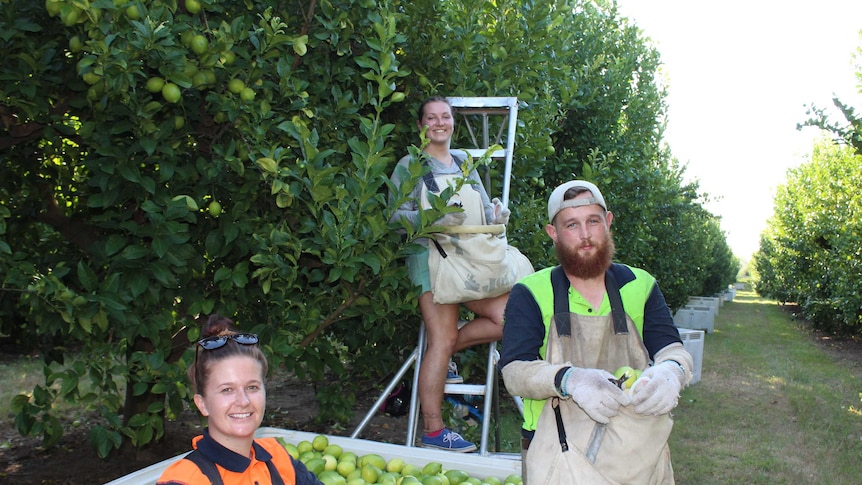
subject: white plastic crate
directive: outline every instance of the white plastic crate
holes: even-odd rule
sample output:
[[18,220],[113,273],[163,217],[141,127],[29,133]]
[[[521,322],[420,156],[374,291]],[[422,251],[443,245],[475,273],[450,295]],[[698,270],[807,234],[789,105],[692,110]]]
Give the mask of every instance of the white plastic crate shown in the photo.
[[701,330],[695,330],[682,328],[678,328],[684,347],[693,357],[694,364],[692,372],[692,377],[691,384],[695,384],[701,380],[704,340],[705,332]]
[[708,333],[712,333],[714,329],[714,321],[715,315],[711,307],[695,306],[689,306],[687,305],[677,311],[673,316],[674,322],[679,328],[686,328],[690,329],[703,330]]

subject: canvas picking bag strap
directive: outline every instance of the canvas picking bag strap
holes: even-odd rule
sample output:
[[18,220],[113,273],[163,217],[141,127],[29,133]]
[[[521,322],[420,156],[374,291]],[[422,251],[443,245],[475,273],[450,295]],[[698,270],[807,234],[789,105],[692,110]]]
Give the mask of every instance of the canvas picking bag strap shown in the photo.
[[[667,439],[672,428],[670,416],[642,416],[633,412],[632,406],[625,407],[604,426],[598,425],[571,399],[550,398],[546,403],[538,420],[535,435],[526,454],[525,470],[530,484],[674,484]],[[613,314],[617,313],[616,330],[613,316],[600,317],[575,315],[568,312],[568,281],[560,267],[553,269],[551,276],[555,298],[555,315],[548,329],[549,334],[545,359],[551,363],[574,363],[582,367],[603,368],[611,372],[621,365],[643,368],[648,364],[648,356],[633,322],[626,316],[627,331],[620,332],[619,323],[621,300],[615,295],[619,290],[612,277],[605,279]],[[591,447],[595,452],[591,459],[587,456]],[[605,342],[601,344],[583,345],[584,342]],[[599,441],[593,440],[600,428]],[[567,446],[560,445],[563,438]]]
[[[518,280],[534,271],[531,263],[518,249],[508,245],[505,235],[505,226],[501,224],[486,225],[481,194],[469,184],[464,184],[452,198],[460,202],[466,214],[465,224],[451,227],[429,239],[429,267],[433,299],[436,304],[460,303],[496,297],[508,293]],[[440,192],[439,187],[454,183],[460,174],[426,177],[421,199],[422,209],[430,208],[427,192]]]

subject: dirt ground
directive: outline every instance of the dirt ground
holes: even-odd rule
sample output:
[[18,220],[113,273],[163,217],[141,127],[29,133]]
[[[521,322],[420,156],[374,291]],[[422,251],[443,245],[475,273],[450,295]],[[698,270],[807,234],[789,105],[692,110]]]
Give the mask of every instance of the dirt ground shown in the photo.
[[[0,419],[0,443],[7,443],[0,447],[0,483],[61,485],[104,483],[188,450],[191,438],[201,433],[201,422],[197,413],[187,410],[179,420],[169,423],[165,439],[155,447],[141,451],[130,451],[113,455],[107,460],[100,460],[88,442],[85,427],[76,428],[69,426],[66,434],[57,446],[46,450],[37,439],[20,437],[15,429],[13,416],[7,411]],[[268,382],[268,413],[263,425],[312,432],[349,436],[379,396],[376,391],[368,391],[365,395],[359,396],[354,419],[345,429],[329,429],[312,423],[318,407],[308,384],[288,377],[273,377]],[[377,413],[360,438],[403,445],[406,439],[407,415],[395,417]],[[862,339],[830,336],[824,333],[811,331],[811,338],[839,362],[856,363],[862,361]],[[793,314],[793,308],[788,306],[787,311]]]
[[[178,420],[168,423],[165,439],[157,445],[142,451],[131,450],[114,454],[105,461],[99,458],[88,441],[85,426],[76,428],[67,423],[65,435],[57,445],[44,450],[39,439],[19,436],[14,425],[14,417],[6,405],[6,410],[0,421],[0,448],[0,483],[13,483],[23,485],[69,485],[105,483],[167,458],[173,457],[190,449],[192,438],[201,433],[201,421],[197,411],[186,410]],[[270,378],[267,387],[267,415],[262,425],[333,435],[349,436],[377,399],[380,392],[370,391],[359,397],[354,420],[344,429],[330,429],[313,423],[313,419],[317,413],[318,406],[308,384],[292,378],[275,376]],[[392,416],[378,412],[359,438],[403,445],[406,439],[407,416]]]

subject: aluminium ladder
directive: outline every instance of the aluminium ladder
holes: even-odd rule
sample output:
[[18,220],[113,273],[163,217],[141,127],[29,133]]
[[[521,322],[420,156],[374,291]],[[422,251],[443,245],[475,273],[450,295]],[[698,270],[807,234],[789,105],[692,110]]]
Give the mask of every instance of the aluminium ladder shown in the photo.
[[[472,148],[452,149],[453,152],[468,153],[474,160],[482,157],[493,144],[503,147],[489,154],[494,161],[502,160],[504,164],[501,202],[504,206],[508,206],[515,136],[517,124],[518,98],[514,97],[448,97],[456,118],[456,131],[460,120],[465,128]],[[417,345],[352,434],[350,438],[357,438],[381,407],[410,368],[415,366],[411,389],[411,398],[408,415],[406,446],[415,447],[419,414],[418,386],[419,372],[427,340],[424,321],[422,321]],[[495,417],[499,415],[497,395],[497,373],[496,368],[499,357],[495,341],[488,345],[488,354],[485,384],[445,384],[444,394],[484,396],[481,429],[481,440],[478,452],[483,456],[489,455],[488,444],[492,410]],[[485,185],[490,195],[492,189],[489,168],[485,174]],[[515,402],[519,411],[523,412],[522,401],[516,395]],[[491,121],[491,117],[501,117],[498,127]],[[499,426],[496,434],[497,452],[500,446]],[[492,139],[492,129],[497,130]],[[461,320],[459,327],[465,323]]]

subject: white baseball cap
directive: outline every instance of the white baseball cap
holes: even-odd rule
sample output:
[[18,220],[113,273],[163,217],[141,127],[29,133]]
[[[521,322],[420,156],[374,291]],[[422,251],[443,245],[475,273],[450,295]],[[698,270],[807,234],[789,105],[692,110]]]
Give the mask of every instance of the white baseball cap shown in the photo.
[[[599,205],[607,212],[607,207],[604,199],[600,191],[595,185],[589,182],[581,180],[573,180],[560,185],[551,193],[548,203],[548,213],[549,223],[552,222],[557,213],[563,209],[569,207],[577,207],[595,204]],[[591,197],[564,200],[565,193],[572,188],[580,188],[591,193]]]

